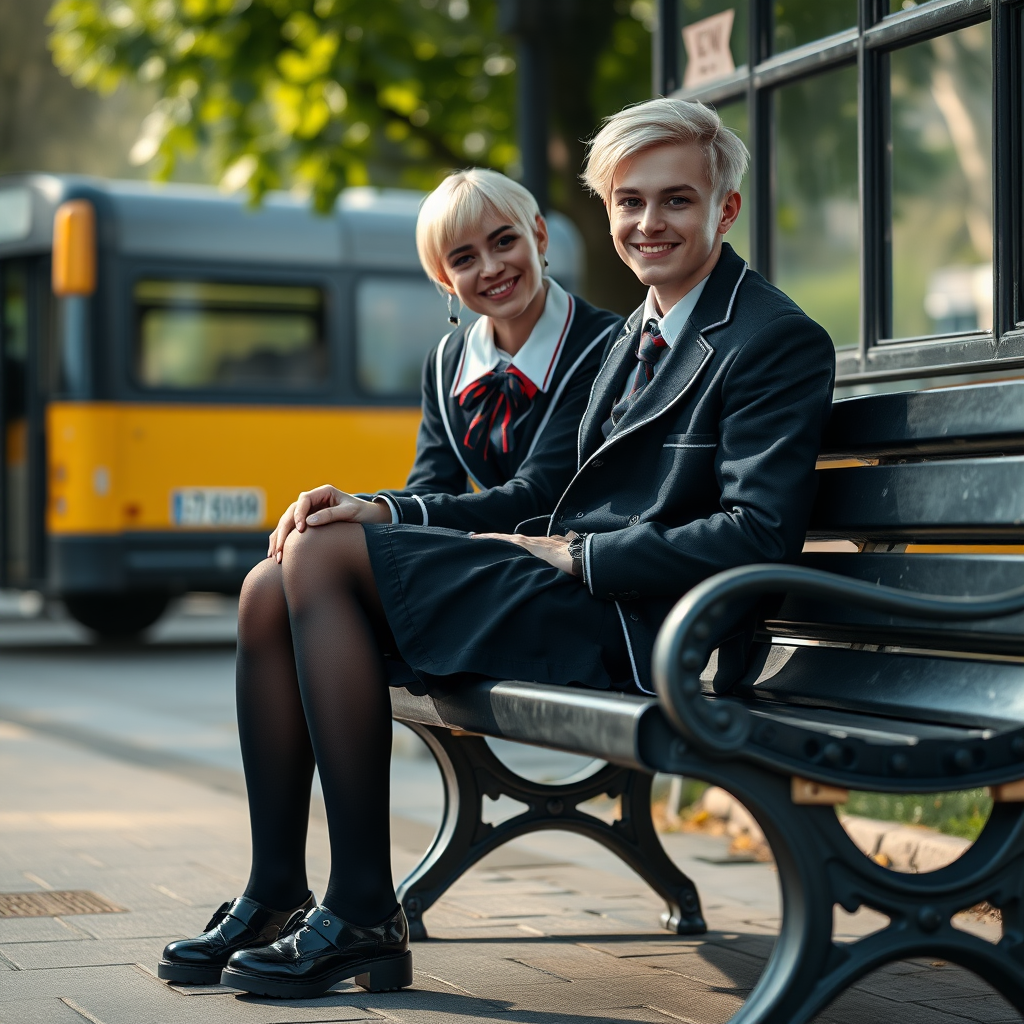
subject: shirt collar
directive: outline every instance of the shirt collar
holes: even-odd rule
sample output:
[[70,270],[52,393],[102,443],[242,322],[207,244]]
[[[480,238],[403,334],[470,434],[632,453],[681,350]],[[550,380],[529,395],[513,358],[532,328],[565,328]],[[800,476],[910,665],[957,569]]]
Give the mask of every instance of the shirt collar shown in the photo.
[[[550,385],[573,318],[575,301],[555,280],[546,277],[547,293],[544,309],[525,344],[511,359],[505,368],[513,367],[544,393]],[[494,342],[493,325],[489,317],[483,316],[474,322],[467,332],[461,361],[449,395],[453,398],[485,374],[495,369],[503,360]]]
[[658,314],[653,289],[649,289],[644,308],[642,326],[652,318],[658,323],[661,333],[669,348],[673,347],[695,307],[702,293],[710,275],[707,275],[663,315]]

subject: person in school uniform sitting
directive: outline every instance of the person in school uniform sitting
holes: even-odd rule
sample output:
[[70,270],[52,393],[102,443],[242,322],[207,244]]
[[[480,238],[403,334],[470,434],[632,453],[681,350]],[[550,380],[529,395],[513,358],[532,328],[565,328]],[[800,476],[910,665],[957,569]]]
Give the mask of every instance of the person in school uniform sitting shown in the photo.
[[[283,514],[270,544],[270,555],[279,560],[291,529],[305,530],[306,516],[330,507],[334,516],[355,521],[440,526],[467,531],[513,531],[524,521],[548,515],[575,471],[577,432],[602,355],[623,319],[567,292],[545,273],[548,232],[533,195],[525,188],[497,171],[475,168],[450,174],[424,201],[417,222],[417,248],[426,274],[448,294],[450,321],[455,326],[425,358],[422,377],[422,413],[415,460],[404,489],[354,497],[328,484],[304,493]],[[480,316],[463,324],[452,309],[455,300]]]
[[[610,117],[591,143],[584,179],[605,204],[615,250],[650,292],[605,353],[579,430],[577,469],[539,533],[531,523],[515,534],[351,521],[360,507],[349,500],[307,516],[308,529],[289,533],[281,560],[254,569],[239,614],[240,705],[262,723],[259,740],[243,714],[242,744],[248,785],[268,788],[251,806],[256,832],[304,828],[310,744],[316,752],[331,836],[331,877],[323,901],[293,933],[264,947],[239,950],[227,961],[224,983],[270,996],[315,995],[355,973],[369,986],[405,985],[411,977],[406,923],[389,875],[388,781],[391,723],[384,655],[396,654],[421,681],[455,686],[480,678],[650,691],[653,638],[673,603],[700,580],[734,565],[794,559],[801,549],[815,490],[814,467],[834,385],[834,352],[829,336],[785,295],[747,267],[724,239],[739,214],[747,151],[710,108],[681,100],[655,99]],[[306,890],[300,861],[268,863],[269,845],[254,853],[254,879],[276,879],[297,907]],[[287,617],[268,615],[274,599],[269,580],[284,589]],[[259,674],[246,667],[251,658],[263,662]]]
[[[305,530],[317,508],[357,522],[440,526],[466,531],[513,531],[524,521],[548,515],[575,471],[577,431],[602,354],[623,319],[570,294],[545,273],[548,229],[531,192],[504,175],[484,168],[451,173],[423,202],[417,222],[417,246],[426,274],[448,293],[451,330],[429,354],[423,367],[422,412],[415,461],[404,489],[354,497],[328,484],[304,493],[285,511],[269,541],[268,559],[247,581],[242,591],[238,663],[238,714],[252,818],[253,868],[244,896],[222,906],[198,938],[170,943],[158,968],[160,977],[178,983],[217,983],[231,953],[290,933],[315,903],[305,887],[305,838],[314,756],[303,715],[280,564],[289,532]],[[400,660],[390,662],[396,682],[421,685]],[[461,325],[452,306],[456,301],[479,316]],[[395,546],[404,560],[416,561],[415,537],[407,547]],[[322,747],[315,756],[323,774],[327,769]]]

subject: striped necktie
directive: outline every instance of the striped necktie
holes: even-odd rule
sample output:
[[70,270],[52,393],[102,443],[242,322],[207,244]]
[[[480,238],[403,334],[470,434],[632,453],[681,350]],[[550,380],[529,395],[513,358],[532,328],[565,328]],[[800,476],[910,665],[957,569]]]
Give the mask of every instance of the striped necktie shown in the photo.
[[610,419],[611,426],[614,427],[654,377],[658,361],[667,348],[667,343],[662,335],[657,321],[652,318],[645,323],[636,352],[638,363],[630,390],[626,396],[612,407]]

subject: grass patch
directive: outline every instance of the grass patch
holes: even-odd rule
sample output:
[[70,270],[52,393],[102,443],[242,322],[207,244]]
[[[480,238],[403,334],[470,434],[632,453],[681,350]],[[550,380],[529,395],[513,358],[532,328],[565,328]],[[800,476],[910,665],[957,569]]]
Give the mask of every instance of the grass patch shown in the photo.
[[875,793],[852,791],[848,803],[840,808],[848,814],[889,821],[926,826],[946,834],[972,840],[977,838],[988,819],[992,808],[992,801],[983,788],[955,792],[911,795]]

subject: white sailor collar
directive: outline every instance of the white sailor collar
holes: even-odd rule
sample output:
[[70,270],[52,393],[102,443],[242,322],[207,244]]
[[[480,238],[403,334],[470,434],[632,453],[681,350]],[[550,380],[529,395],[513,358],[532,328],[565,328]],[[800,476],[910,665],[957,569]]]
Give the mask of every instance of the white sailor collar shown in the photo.
[[696,285],[663,315],[658,314],[653,289],[649,289],[645,302],[642,325],[646,325],[649,320],[653,319],[658,323],[661,333],[669,348],[673,347],[695,307],[709,278],[710,274]]
[[492,321],[484,315],[474,322],[466,334],[461,361],[450,391],[450,396],[455,397],[481,377],[505,362],[505,368],[513,367],[541,391],[546,392],[551,384],[574,315],[575,301],[555,280],[544,278],[548,286],[544,310],[523,347],[507,363],[495,345]]

